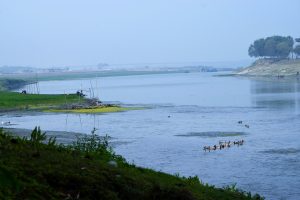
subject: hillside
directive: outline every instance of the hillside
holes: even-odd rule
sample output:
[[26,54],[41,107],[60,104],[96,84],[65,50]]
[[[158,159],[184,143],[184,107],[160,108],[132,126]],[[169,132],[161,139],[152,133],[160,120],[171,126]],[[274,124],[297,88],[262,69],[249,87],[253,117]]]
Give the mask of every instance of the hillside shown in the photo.
[[242,69],[236,72],[236,75],[255,76],[296,76],[298,71],[300,74],[300,59],[293,60],[289,59],[280,60],[272,59],[258,59],[258,60],[254,62],[251,66]]
[[188,200],[210,200],[214,199],[225,200],[258,200],[263,198],[258,195],[251,196],[251,193],[246,193],[236,189],[235,186],[223,188],[217,188],[201,183],[197,177],[190,177],[186,178],[182,177],[169,175],[164,173],[138,167],[132,164],[127,163],[121,156],[115,155],[109,147],[106,138],[102,139],[98,136],[94,134],[79,139],[73,145],[65,146],[56,144],[55,139],[51,138],[45,141],[46,135],[41,132],[39,128],[36,128],[28,139],[24,138],[15,138],[0,130],[0,199],[113,199],[136,199],[153,200],[157,199]]

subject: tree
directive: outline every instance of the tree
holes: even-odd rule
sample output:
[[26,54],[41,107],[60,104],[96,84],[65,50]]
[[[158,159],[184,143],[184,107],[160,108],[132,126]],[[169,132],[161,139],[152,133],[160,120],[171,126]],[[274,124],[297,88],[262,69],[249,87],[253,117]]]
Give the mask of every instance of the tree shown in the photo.
[[[299,55],[300,57],[300,44],[298,44],[298,46],[297,44],[293,50],[293,52],[296,56],[297,59]],[[295,38],[295,42],[298,43],[300,43],[300,38]]]
[[298,56],[296,57],[300,56],[300,45],[298,45],[294,48],[293,52]]
[[259,55],[254,45],[252,44],[251,44],[248,50],[248,53],[250,57],[258,57]]
[[249,56],[254,57],[261,57],[280,58],[284,58],[288,57],[293,50],[294,41],[292,37],[288,36],[287,37],[279,36],[273,36],[271,37],[263,38],[253,41],[255,42],[249,46],[248,52]]
[[267,38],[265,40],[263,51],[263,56],[266,56],[271,57],[275,56],[277,52],[276,53],[277,48],[276,50],[277,46],[277,40],[276,42],[275,38],[271,37]]
[[248,50],[248,54],[252,57],[259,57],[263,56],[264,47],[265,43],[265,40],[264,39],[261,39],[254,41],[254,43],[250,45],[249,49]]
[[283,42],[279,43],[276,46],[276,51],[275,55],[277,55],[277,57],[285,58],[289,56],[289,55],[292,51],[293,47],[292,49],[287,43]]

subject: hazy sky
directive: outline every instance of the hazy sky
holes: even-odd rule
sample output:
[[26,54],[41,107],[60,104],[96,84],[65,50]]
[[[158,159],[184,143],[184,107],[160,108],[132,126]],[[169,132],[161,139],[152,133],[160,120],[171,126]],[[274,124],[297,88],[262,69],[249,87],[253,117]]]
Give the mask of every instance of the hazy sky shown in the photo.
[[62,66],[67,65],[75,65],[96,64],[100,62],[115,63],[147,63],[199,61],[218,61],[239,60],[248,58],[247,52],[249,44],[258,38],[274,35],[290,35],[294,37],[300,37],[300,0],[294,0],[148,0],[0,0],[0,65]]

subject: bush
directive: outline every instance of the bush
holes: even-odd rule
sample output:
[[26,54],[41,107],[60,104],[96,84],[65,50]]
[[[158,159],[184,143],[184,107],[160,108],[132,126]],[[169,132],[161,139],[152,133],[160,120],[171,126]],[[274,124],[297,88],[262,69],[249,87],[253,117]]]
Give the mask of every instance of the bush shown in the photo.
[[96,129],[94,128],[91,133],[91,135],[85,135],[82,137],[77,137],[77,141],[72,143],[74,144],[70,148],[76,151],[83,152],[87,154],[102,154],[107,151],[108,151],[112,150],[109,148],[108,141],[108,136],[102,137],[96,134]]

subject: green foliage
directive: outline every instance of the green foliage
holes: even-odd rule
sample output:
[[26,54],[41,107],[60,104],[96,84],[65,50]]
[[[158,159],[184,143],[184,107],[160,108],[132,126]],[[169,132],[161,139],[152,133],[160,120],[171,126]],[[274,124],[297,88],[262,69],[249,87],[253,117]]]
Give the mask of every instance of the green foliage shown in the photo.
[[198,176],[193,176],[195,177],[190,176],[187,178],[187,182],[191,185],[196,185],[201,183]]
[[[293,51],[297,56],[300,56],[300,44],[296,45]],[[298,43],[300,43],[300,38],[295,38],[295,41]]]
[[5,190],[4,193],[9,194],[13,193],[15,191],[20,191],[20,182],[16,179],[15,175],[3,166],[0,166],[0,188],[5,188],[6,192]]
[[252,194],[250,192],[246,192],[237,188],[236,185],[237,185],[236,183],[228,186],[226,186],[223,188],[226,192],[227,191],[234,193],[241,193],[248,197],[248,198],[252,198],[254,200],[264,200],[265,198],[260,196],[259,194],[256,194],[252,196]]
[[254,44],[251,44],[248,51],[248,52],[251,57],[255,56],[253,57],[259,57],[263,55],[264,54],[264,50],[265,40],[263,39],[259,39],[255,41],[254,40]]
[[47,142],[48,146],[54,147],[56,144],[56,137],[50,137],[48,140],[48,144]]
[[238,191],[237,187],[236,186],[237,184],[236,183],[228,186],[226,186],[224,188],[225,190],[233,192]]
[[41,127],[35,127],[30,136],[30,141],[35,144],[37,143],[41,143],[42,141],[46,140],[46,132],[42,133],[41,129],[39,128]]
[[74,144],[70,147],[74,150],[86,153],[87,154],[102,154],[102,153],[107,151],[109,147],[108,142],[108,136],[102,137],[96,134],[96,129],[94,128],[91,133],[91,135],[85,135],[82,137],[77,138],[77,141],[73,143]]
[[271,36],[273,37],[262,38],[257,40],[252,44],[250,46],[248,50],[248,52],[249,56],[254,57],[262,57],[281,58],[285,58],[289,56],[289,55],[293,50],[294,41],[292,37],[288,36],[287,37],[277,36]]
[[42,133],[41,129],[39,128],[41,127],[35,127],[30,136],[30,140],[35,150],[38,150],[41,144],[45,139],[46,141],[46,132]]
[[[264,199],[259,196],[253,196],[249,193],[242,192],[234,188],[224,189],[216,188],[212,186],[202,184],[197,177],[190,177],[186,178],[178,176],[176,177],[171,175],[142,168],[127,164],[124,159],[118,159],[118,166],[112,167],[107,161],[115,160],[117,157],[112,153],[104,139],[95,136],[95,130],[92,131],[91,137],[84,139],[78,139],[80,141],[70,146],[56,145],[52,141],[50,147],[48,143],[40,143],[45,138],[43,134],[37,126],[32,134],[34,139],[26,140],[15,138],[7,134],[0,130],[0,199],[110,199],[130,199],[135,200],[142,199],[147,200],[162,199],[177,200],[181,199],[194,200],[208,200],[212,199],[225,200],[245,200]],[[37,155],[32,146],[35,141],[39,143],[39,152]],[[96,156],[87,156],[87,152],[94,152]]]
[[300,56],[300,45],[297,45],[294,49],[294,53],[298,56]]

